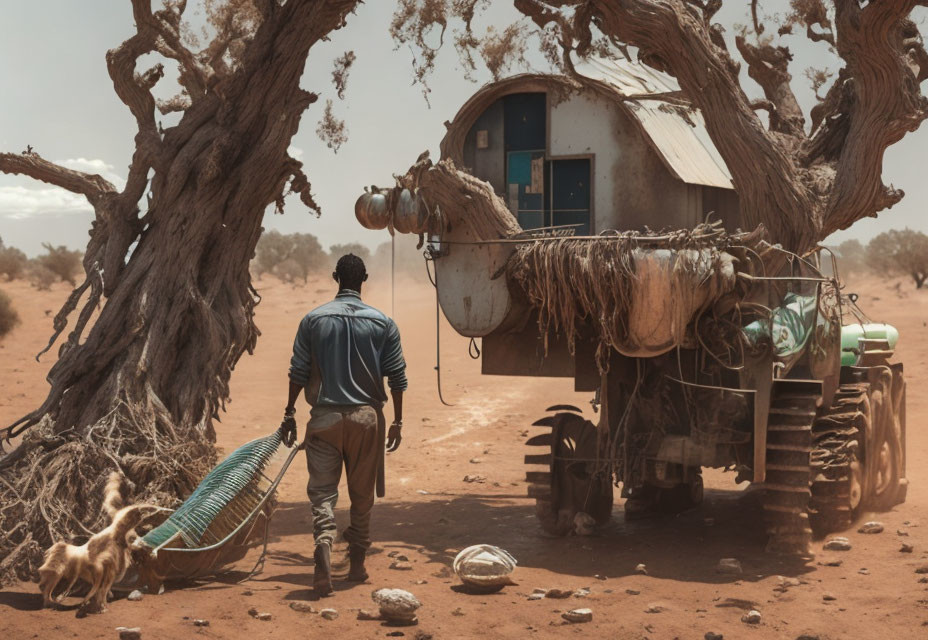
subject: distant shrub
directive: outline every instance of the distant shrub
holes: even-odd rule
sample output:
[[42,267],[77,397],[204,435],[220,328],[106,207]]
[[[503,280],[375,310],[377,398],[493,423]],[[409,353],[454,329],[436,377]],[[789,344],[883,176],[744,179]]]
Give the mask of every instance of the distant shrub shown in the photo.
[[34,259],[27,262],[26,273],[27,277],[30,283],[40,291],[49,290],[54,283],[61,279],[48,268],[38,259]]
[[17,325],[21,322],[17,313],[13,307],[11,298],[4,292],[0,289],[0,339],[7,334]]
[[859,240],[851,239],[843,242],[837,245],[835,253],[837,260],[839,269],[842,275],[860,273],[866,270],[867,266],[867,250]]
[[5,275],[7,280],[11,280],[21,278],[25,273],[26,267],[28,260],[25,254],[17,248],[4,246],[2,239],[0,239],[0,275]]
[[371,256],[370,250],[365,246],[358,243],[348,243],[346,244],[337,244],[331,246],[329,252],[331,265],[335,265],[340,257],[347,254],[351,253],[359,257],[364,261],[366,265],[369,265]]
[[867,250],[867,261],[877,273],[889,275],[904,275],[912,278],[917,288],[921,288],[928,279],[928,235],[907,228],[903,230],[892,230],[879,234],[870,241]]
[[311,234],[294,233],[285,235],[275,230],[263,233],[257,244],[255,258],[251,267],[258,278],[267,273],[275,275],[288,282],[293,282],[301,278],[305,283],[310,274],[324,269],[327,265],[327,256],[317,238]]
[[42,243],[47,253],[37,258],[38,262],[61,280],[67,282],[72,286],[76,286],[76,279],[81,270],[82,266],[81,262],[82,256],[81,252],[70,250],[63,246],[54,247],[49,243]]

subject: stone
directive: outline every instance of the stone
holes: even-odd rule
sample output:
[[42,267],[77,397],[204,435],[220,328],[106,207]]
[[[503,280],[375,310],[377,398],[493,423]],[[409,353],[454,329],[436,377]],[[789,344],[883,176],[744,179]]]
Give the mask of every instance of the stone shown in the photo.
[[823,548],[826,550],[841,551],[849,551],[852,547],[850,541],[845,537],[832,537],[825,543]]
[[327,620],[333,620],[337,619],[339,615],[337,609],[327,608],[320,611],[320,616]]
[[802,583],[798,578],[781,576],[777,576],[778,583],[776,587],[774,587],[774,591],[782,593],[786,592],[789,588],[798,586]]
[[598,580],[604,581],[607,580],[607,576],[599,574],[594,574],[594,576],[593,577]]
[[918,581],[918,583],[924,584],[928,584],[928,576],[927,576],[920,578]]
[[289,606],[292,610],[303,613],[316,613],[315,609],[310,602],[306,601],[294,601],[290,602]]
[[901,547],[900,547],[899,551],[903,553],[911,553],[914,551],[914,547],[912,544],[902,543]]
[[537,588],[533,589],[532,594],[540,594],[543,596],[547,593],[547,589],[540,588]]
[[203,619],[194,619],[193,624],[198,627],[208,627],[211,623],[207,620]]
[[389,566],[389,568],[394,570],[405,571],[412,570],[412,565],[410,562],[401,560],[394,560]]
[[918,574],[928,574],[928,564],[924,564],[926,565],[922,565],[915,569],[915,573]]
[[483,462],[483,460],[475,457],[476,458],[472,458],[468,461],[472,464],[479,464]]
[[722,634],[709,631],[704,634],[704,640],[723,640],[723,636]]
[[378,605],[381,615],[389,621],[402,624],[415,624],[417,620],[415,612],[421,605],[420,601],[410,592],[400,589],[381,588],[372,593],[372,600]]
[[261,612],[254,616],[257,619],[263,621],[268,621],[272,620],[272,614],[268,612]]
[[762,617],[760,612],[752,609],[746,613],[742,616],[741,621],[747,624],[760,624]]
[[382,619],[381,615],[377,612],[362,609],[357,612],[357,620],[366,621],[374,621]]
[[591,592],[590,588],[585,587],[577,589],[574,593],[574,597],[579,598],[583,598],[589,596]]
[[143,594],[139,589],[134,590],[127,596],[127,600],[132,601],[139,601],[143,599]]
[[119,640],[141,640],[141,628],[137,627],[130,628],[124,627],[116,627],[116,632],[117,630],[119,636]]
[[835,601],[837,598],[833,594],[825,592],[822,596],[823,601]]
[[543,593],[533,593],[528,596],[528,600],[540,600],[545,598],[545,594]]
[[636,573],[644,575],[648,575],[648,572],[645,564],[641,563],[643,564],[638,564],[635,568]]
[[881,522],[873,521],[869,521],[862,525],[858,530],[859,533],[866,534],[876,534],[884,532],[884,526]]
[[582,623],[591,622],[593,617],[592,609],[586,608],[572,610],[562,613],[562,618],[571,623]]
[[666,606],[660,603],[650,603],[645,610],[646,613],[654,614],[661,613],[666,611]]
[[250,590],[244,590],[241,595],[244,596],[252,596],[253,594],[254,593]]
[[252,607],[247,611],[248,615],[252,617],[256,617],[257,616],[259,612],[256,608]]
[[869,575],[870,573],[868,569],[866,568],[862,568],[858,570],[858,573],[862,575]]
[[897,529],[897,535],[903,537],[908,537],[909,533],[906,531],[901,529]]
[[634,589],[629,588],[625,590],[626,594],[631,595],[640,595],[640,591],[635,589]]
[[740,562],[735,558],[723,558],[720,559],[716,568],[717,573],[729,575],[738,575],[742,574],[742,567]]
[[464,611],[459,607],[453,610],[452,609],[451,615],[458,617],[463,616],[465,615]]
[[397,561],[408,562],[409,558],[405,555],[401,554],[398,555],[394,557]]
[[562,599],[567,598],[573,595],[574,591],[570,589],[565,589],[553,588],[555,589],[550,589],[545,592],[545,597],[549,598],[558,599]]
[[486,483],[486,477],[482,475],[472,474],[468,474],[463,477],[463,482],[468,483]]
[[824,566],[835,567],[840,567],[843,563],[843,561],[839,559],[835,559],[837,560],[831,560],[824,563]]
[[822,640],[821,636],[817,634],[812,634],[804,633],[797,636],[796,640]]
[[587,536],[591,535],[595,532],[596,522],[594,518],[585,512],[577,512],[574,517],[573,530],[576,535],[581,536]]

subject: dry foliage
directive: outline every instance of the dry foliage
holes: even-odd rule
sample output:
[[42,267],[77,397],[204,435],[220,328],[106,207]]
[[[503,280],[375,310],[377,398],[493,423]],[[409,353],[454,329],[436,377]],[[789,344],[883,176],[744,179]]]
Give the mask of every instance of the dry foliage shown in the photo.
[[24,276],[28,262],[26,255],[20,250],[14,247],[10,247],[4,246],[2,239],[0,239],[0,275],[5,276],[7,280],[11,280],[20,278]]
[[55,247],[48,243],[42,243],[47,253],[36,258],[37,264],[61,280],[73,286],[77,286],[77,278],[81,271],[82,252],[69,249],[62,245]]
[[330,148],[336,153],[341,146],[347,141],[347,129],[344,121],[337,118],[333,112],[333,104],[332,100],[327,100],[323,115],[317,126],[316,132],[318,137]]
[[20,318],[13,306],[12,300],[6,292],[0,290],[0,340],[11,331],[20,323]]
[[891,230],[880,234],[873,238],[867,248],[867,262],[876,272],[885,275],[901,274],[912,278],[917,288],[922,288],[928,278],[928,235],[920,232],[907,229],[901,230]]
[[253,261],[253,269],[258,278],[264,274],[272,274],[287,282],[294,282],[300,278],[305,284],[309,275],[319,272],[328,266],[328,258],[317,238],[310,234],[295,233],[286,235],[274,230],[263,233],[257,244],[255,257]]

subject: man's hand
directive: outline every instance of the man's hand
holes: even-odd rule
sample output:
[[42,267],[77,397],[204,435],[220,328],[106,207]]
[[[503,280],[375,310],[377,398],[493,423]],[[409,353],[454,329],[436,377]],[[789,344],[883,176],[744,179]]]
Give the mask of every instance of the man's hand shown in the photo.
[[297,427],[295,419],[295,408],[287,408],[283,419],[280,425],[279,429],[283,443],[289,448],[293,446],[297,437]]
[[395,452],[399,447],[402,440],[402,421],[394,421],[389,428],[386,446],[386,452]]

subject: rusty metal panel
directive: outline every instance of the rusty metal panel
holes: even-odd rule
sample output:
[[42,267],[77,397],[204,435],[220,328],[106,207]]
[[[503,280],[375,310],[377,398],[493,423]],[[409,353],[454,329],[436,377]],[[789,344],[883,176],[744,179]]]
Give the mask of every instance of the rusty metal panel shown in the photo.
[[575,61],[575,68],[580,75],[609,85],[625,98],[634,97],[630,100],[624,100],[624,104],[642,127],[651,144],[673,173],[685,183],[733,189],[730,172],[708,135],[701,113],[694,109],[684,112],[663,100],[646,96],[681,91],[675,79],[641,64],[620,60],[605,60],[596,58]]

